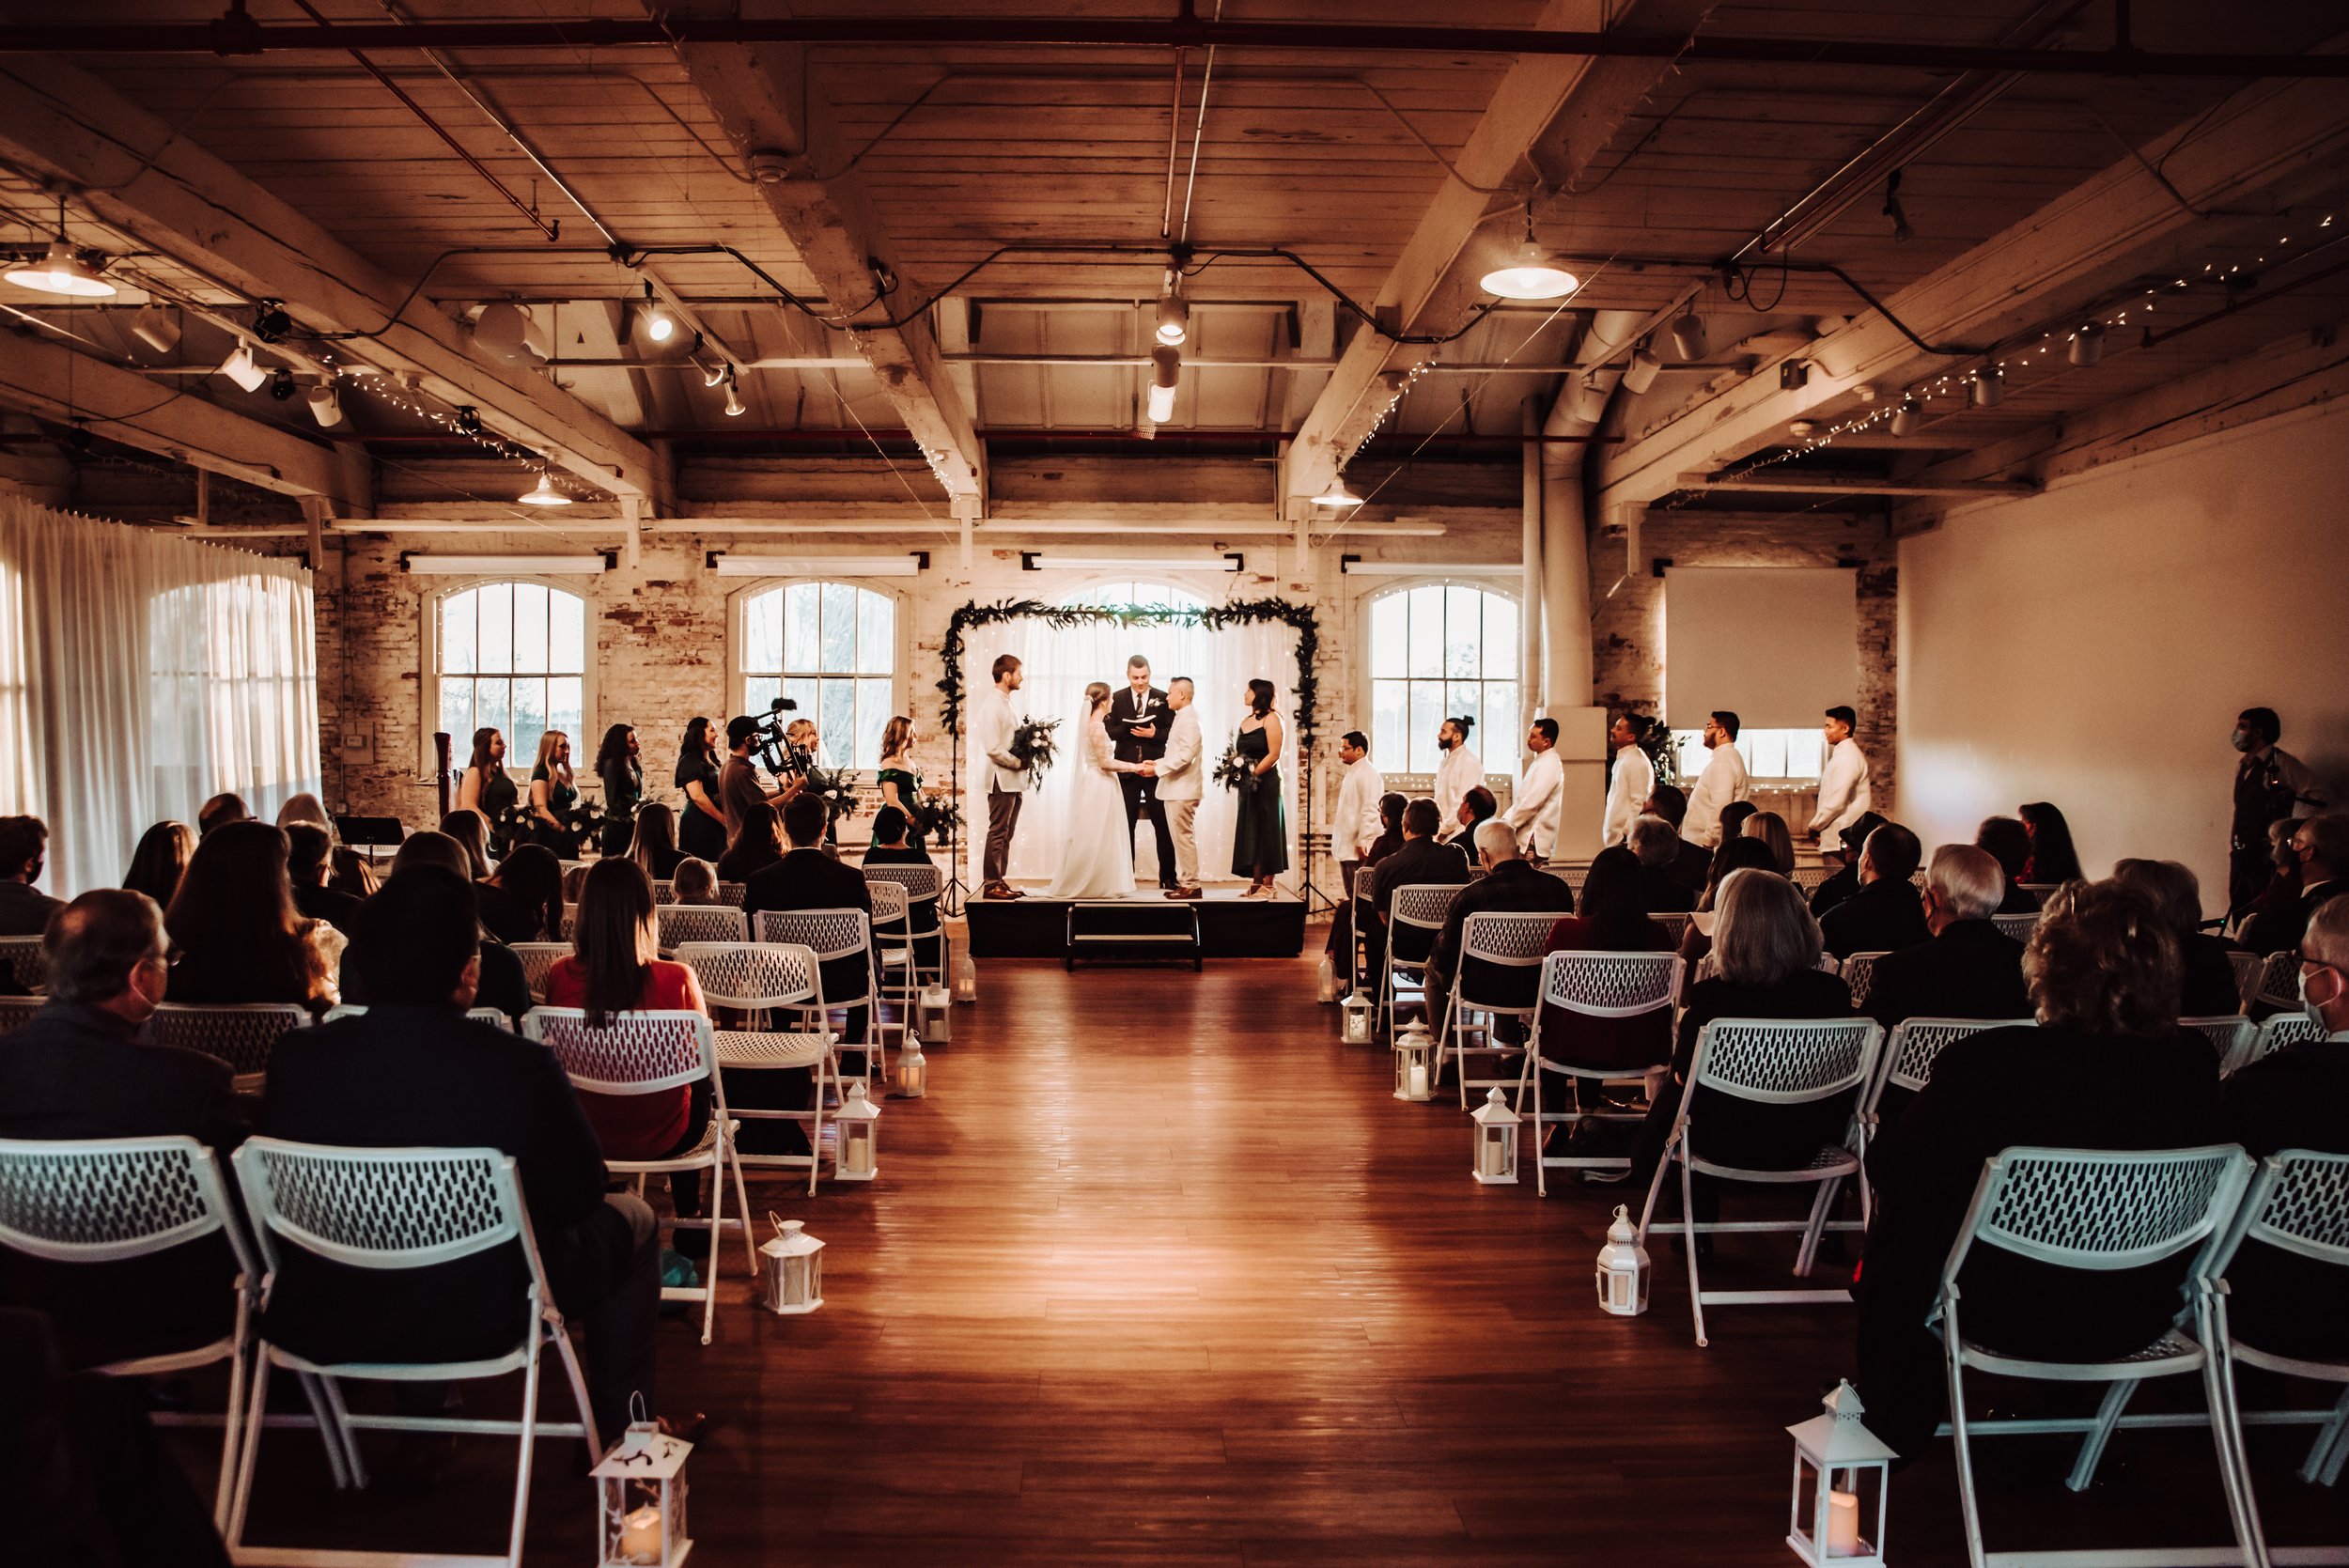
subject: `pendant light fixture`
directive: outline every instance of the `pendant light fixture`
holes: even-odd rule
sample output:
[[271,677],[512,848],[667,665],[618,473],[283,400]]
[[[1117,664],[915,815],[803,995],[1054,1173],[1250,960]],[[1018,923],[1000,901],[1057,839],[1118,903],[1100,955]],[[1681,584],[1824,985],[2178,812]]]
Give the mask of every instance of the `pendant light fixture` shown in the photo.
[[1152,351],[1153,380],[1147,392],[1146,413],[1151,424],[1164,424],[1172,419],[1178,389],[1181,362],[1180,350],[1174,347],[1162,345]]
[[1480,281],[1483,290],[1501,298],[1532,301],[1557,300],[1569,296],[1580,287],[1579,276],[1549,260],[1533,237],[1533,203],[1530,196],[1526,205],[1525,241],[1507,263],[1485,273]]
[[1350,510],[1364,504],[1364,498],[1353,494],[1346,486],[1343,473],[1334,474],[1328,487],[1314,498],[1314,505],[1322,508],[1338,511]]
[[1161,295],[1157,304],[1155,336],[1158,344],[1168,347],[1179,347],[1188,340],[1189,303],[1180,293],[1181,275],[1178,269],[1170,267],[1166,273]]
[[39,291],[75,297],[109,297],[117,292],[117,287],[82,260],[69,241],[65,228],[66,207],[64,198],[59,196],[57,232],[40,262],[22,261],[3,274],[12,284]]
[[536,488],[517,498],[520,504],[540,506],[565,506],[572,504],[572,498],[553,486],[550,471],[542,467]]

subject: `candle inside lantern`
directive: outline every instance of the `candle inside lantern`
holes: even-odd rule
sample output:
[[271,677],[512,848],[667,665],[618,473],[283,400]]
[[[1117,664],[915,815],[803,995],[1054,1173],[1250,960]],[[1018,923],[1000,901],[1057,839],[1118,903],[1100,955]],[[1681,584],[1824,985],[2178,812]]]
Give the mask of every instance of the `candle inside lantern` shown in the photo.
[[1489,1132],[1480,1141],[1479,1149],[1481,1159],[1480,1168],[1483,1174],[1489,1176],[1501,1175],[1503,1169],[1503,1142],[1498,1132]]
[[622,1520],[617,1550],[620,1560],[632,1564],[658,1564],[661,1561],[663,1550],[661,1512],[657,1506],[647,1505],[628,1514]]
[[1861,1555],[1858,1497],[1854,1492],[1830,1491],[1828,1513],[1826,1522],[1825,1543],[1828,1555],[1847,1557]]
[[1408,1092],[1413,1099],[1424,1099],[1429,1095],[1427,1067],[1423,1062],[1414,1061],[1408,1065]]

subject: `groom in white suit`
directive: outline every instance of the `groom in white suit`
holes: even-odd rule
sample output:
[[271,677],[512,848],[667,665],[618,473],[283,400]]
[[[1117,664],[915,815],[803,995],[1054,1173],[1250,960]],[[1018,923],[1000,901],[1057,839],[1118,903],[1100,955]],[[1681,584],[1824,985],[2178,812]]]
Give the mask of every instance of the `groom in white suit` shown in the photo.
[[1163,754],[1144,767],[1155,780],[1155,793],[1163,809],[1174,846],[1176,883],[1164,893],[1170,899],[1193,900],[1203,897],[1199,883],[1195,819],[1203,796],[1202,740],[1198,719],[1192,705],[1194,691],[1190,677],[1174,677],[1167,690],[1167,706],[1173,711]]

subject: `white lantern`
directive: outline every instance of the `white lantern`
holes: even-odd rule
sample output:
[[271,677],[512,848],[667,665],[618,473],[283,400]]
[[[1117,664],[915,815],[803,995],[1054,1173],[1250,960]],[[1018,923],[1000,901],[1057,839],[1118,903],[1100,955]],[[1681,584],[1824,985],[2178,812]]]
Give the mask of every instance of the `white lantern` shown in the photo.
[[1372,1021],[1375,1011],[1375,1002],[1357,989],[1347,995],[1341,1004],[1342,1017],[1342,1040],[1348,1044],[1370,1044],[1372,1039]]
[[1472,1174],[1478,1183],[1487,1185],[1514,1185],[1518,1182],[1517,1144],[1520,1117],[1505,1101],[1500,1087],[1489,1088],[1486,1101],[1473,1112],[1475,1141]]
[[1399,1032],[1394,1043],[1394,1098],[1416,1103],[1424,1103],[1432,1099],[1435,1043],[1423,1021],[1415,1018]]
[[1646,1311],[1649,1303],[1650,1258],[1638,1244],[1638,1233],[1624,1205],[1618,1205],[1597,1259],[1596,1281],[1598,1303],[1603,1311],[1615,1315],[1639,1315]]
[[779,1315],[793,1315],[810,1312],[822,1306],[822,1241],[805,1233],[802,1220],[784,1220],[770,1211],[770,1218],[779,1234],[762,1245],[760,1265],[767,1309]]
[[591,1473],[598,1485],[600,1524],[598,1563],[603,1568],[641,1568],[645,1565],[674,1568],[685,1562],[692,1544],[687,1531],[687,1482],[682,1470],[693,1446],[689,1441],[661,1433],[656,1422],[639,1420],[630,1423],[622,1437]]
[[954,1001],[960,1003],[972,1003],[977,1001],[976,965],[967,951],[957,955],[954,961],[952,984]]
[[921,1041],[918,1035],[909,1032],[893,1068],[893,1093],[899,1097],[916,1099],[924,1097],[926,1093],[926,1061],[921,1050]]
[[1317,1002],[1324,1004],[1332,1003],[1338,1001],[1337,979],[1333,958],[1326,951],[1320,959],[1317,970]]
[[918,1024],[922,1034],[934,1043],[950,1043],[953,993],[941,983],[934,983],[922,989],[917,998]]
[[1884,1562],[1889,1466],[1897,1455],[1860,1422],[1865,1408],[1847,1380],[1823,1400],[1825,1414],[1786,1429],[1797,1442],[1788,1544],[1807,1564],[1835,1563],[1840,1568],[1876,1568]]
[[848,1081],[842,1103],[834,1116],[836,1135],[835,1178],[844,1181],[872,1181],[877,1175],[877,1126],[880,1110],[871,1102],[863,1079]]

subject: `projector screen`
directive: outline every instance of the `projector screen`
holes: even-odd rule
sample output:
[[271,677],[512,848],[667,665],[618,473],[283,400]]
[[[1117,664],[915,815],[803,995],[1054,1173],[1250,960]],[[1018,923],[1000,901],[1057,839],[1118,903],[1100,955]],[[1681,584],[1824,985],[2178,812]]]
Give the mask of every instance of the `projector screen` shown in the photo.
[[1828,706],[1857,703],[1856,571],[1848,568],[1668,567],[1665,574],[1665,690],[1667,722],[1674,729],[1701,729],[1709,712],[1723,709],[1736,712],[1743,725],[1759,729],[1812,727]]

